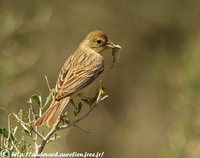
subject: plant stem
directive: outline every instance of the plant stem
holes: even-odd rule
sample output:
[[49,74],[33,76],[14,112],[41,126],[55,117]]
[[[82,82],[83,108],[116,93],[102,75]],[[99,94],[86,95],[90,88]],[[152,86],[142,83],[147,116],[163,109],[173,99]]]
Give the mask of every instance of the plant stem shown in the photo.
[[[38,155],[34,158],[40,158],[39,154],[40,155],[41,154],[49,140],[50,140],[51,136],[57,132],[57,131],[65,129],[73,126],[77,126],[76,124],[88,117],[88,116],[94,109],[99,102],[102,101],[108,97],[108,95],[105,96],[101,98],[101,95],[103,94],[99,93],[96,100],[91,106],[90,110],[80,117],[72,122],[64,125],[60,126],[59,125],[60,122],[57,123],[46,136],[45,138],[41,137],[43,138],[40,146],[39,147],[36,155]],[[38,136],[42,137],[39,135],[38,135]]]

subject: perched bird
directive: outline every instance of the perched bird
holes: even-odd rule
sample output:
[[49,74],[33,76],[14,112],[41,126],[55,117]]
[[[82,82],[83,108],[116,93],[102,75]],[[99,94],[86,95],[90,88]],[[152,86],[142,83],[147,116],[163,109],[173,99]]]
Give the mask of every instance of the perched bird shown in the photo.
[[72,97],[83,93],[84,89],[90,85],[104,70],[104,60],[101,54],[106,49],[110,48],[114,49],[116,45],[109,40],[107,35],[103,31],[95,30],[97,31],[90,32],[80,44],[77,50],[67,60],[62,68],[57,81],[55,98],[52,102],[50,106],[44,114],[40,118],[35,121],[35,126],[39,126],[45,124],[49,127],[55,125],[59,122],[61,114],[65,107]]

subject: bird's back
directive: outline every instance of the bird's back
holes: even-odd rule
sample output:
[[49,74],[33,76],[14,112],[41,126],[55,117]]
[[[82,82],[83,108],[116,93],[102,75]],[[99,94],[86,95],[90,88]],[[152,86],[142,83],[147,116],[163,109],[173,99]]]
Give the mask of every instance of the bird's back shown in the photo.
[[59,92],[56,96],[56,99],[60,99],[62,98],[78,92],[80,89],[84,88],[94,81],[103,71],[104,69],[104,60],[102,56],[94,51],[90,49],[80,47],[75,53],[71,55],[65,63],[60,73],[56,86],[56,91]]

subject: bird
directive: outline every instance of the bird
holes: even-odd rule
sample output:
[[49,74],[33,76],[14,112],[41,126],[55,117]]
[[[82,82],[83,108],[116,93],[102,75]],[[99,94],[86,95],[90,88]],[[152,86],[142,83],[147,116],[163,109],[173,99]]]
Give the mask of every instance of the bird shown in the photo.
[[49,107],[42,116],[38,118],[35,122],[36,127],[46,124],[49,128],[59,123],[61,114],[68,103],[73,96],[81,95],[84,91],[92,82],[96,80],[99,75],[103,72],[104,68],[104,59],[101,53],[107,49],[114,49],[116,45],[112,42],[104,32],[99,30],[96,30],[89,33],[79,45],[76,51],[67,59],[62,68],[60,72],[56,83],[55,90],[55,97]]

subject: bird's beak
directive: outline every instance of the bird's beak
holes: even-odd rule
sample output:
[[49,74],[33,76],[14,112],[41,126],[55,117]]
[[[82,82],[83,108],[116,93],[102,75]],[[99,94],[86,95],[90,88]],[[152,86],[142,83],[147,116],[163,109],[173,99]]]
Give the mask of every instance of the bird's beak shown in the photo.
[[106,45],[107,48],[116,49],[120,49],[122,48],[118,45],[116,45],[111,41],[109,39]]
[[113,48],[111,49],[115,48],[115,44],[111,41],[109,39],[106,45],[107,48]]

